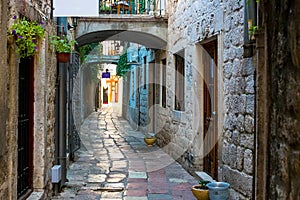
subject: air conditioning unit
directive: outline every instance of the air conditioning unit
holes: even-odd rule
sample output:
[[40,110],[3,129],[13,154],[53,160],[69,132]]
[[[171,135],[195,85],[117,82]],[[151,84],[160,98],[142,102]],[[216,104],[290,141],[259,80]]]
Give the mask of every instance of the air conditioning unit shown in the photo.
[[51,170],[52,182],[53,183],[59,183],[61,179],[61,165],[54,165]]

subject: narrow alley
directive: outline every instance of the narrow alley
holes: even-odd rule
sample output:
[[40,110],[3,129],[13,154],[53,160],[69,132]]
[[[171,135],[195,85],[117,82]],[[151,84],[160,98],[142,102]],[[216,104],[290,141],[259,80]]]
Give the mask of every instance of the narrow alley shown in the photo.
[[65,185],[62,192],[56,196],[52,198],[53,200],[64,199],[99,199],[103,200],[108,199],[142,200],[151,199],[177,199],[184,200],[194,199],[191,190],[191,186],[196,184],[197,180],[186,171],[166,153],[156,145],[149,147],[143,142],[144,134],[135,130],[129,125],[127,121],[117,116],[113,111],[113,107],[104,107],[101,111],[92,113],[84,122],[82,126],[80,135],[82,143],[81,148],[76,154],[76,161],[70,164],[67,175],[68,182]]
[[[0,0],[0,120],[0,200],[166,200],[189,200],[202,199],[197,194],[203,192],[206,200],[300,200],[300,0],[191,0],[83,0]],[[147,146],[144,140],[156,140],[155,146]]]

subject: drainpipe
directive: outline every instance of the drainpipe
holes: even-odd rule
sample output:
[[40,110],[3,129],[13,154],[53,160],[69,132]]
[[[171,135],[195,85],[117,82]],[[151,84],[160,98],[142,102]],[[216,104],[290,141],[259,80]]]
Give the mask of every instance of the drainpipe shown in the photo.
[[66,84],[67,68],[66,64],[62,63],[59,63],[60,84],[59,93],[59,103],[60,107],[59,112],[59,162],[61,166],[61,187],[66,181],[66,122],[66,105],[67,101],[66,92],[67,91]]
[[[54,193],[57,194],[60,190],[61,186],[66,182],[66,111],[67,95],[66,91],[67,91],[66,85],[67,75],[67,67],[65,63],[57,63],[57,80],[56,91],[57,89],[56,96],[56,113],[55,136],[55,164],[61,165],[61,179],[60,183],[54,185]],[[57,18],[57,35],[61,35],[65,34],[66,20],[67,22],[66,18]]]
[[[55,120],[54,135],[55,139],[54,143],[55,147],[54,156],[55,160],[54,164],[57,165],[59,165],[59,159],[58,161],[59,155],[59,120],[59,112],[58,112],[60,108],[59,105],[59,89],[60,77],[58,73],[57,73],[57,78],[55,88]],[[59,191],[59,184],[53,184],[54,186],[54,194],[57,195]],[[57,72],[58,72],[58,68],[57,67]]]

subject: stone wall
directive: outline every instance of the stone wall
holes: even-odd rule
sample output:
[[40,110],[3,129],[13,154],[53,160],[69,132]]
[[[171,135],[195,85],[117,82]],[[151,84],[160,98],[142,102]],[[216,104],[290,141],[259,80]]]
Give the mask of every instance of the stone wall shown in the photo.
[[[300,135],[299,133],[300,127],[300,49],[299,45],[300,27],[299,28],[300,21],[300,7],[298,1],[294,0],[290,1],[283,0],[279,1],[264,1],[262,3],[263,24],[265,36],[265,49],[266,54],[260,67],[264,69],[259,75],[263,77],[265,81],[270,84],[266,99],[268,107],[263,107],[260,100],[258,105],[260,109],[263,108],[265,113],[270,113],[265,123],[269,125],[267,131],[258,134],[262,134],[267,135],[268,147],[263,159],[267,164],[266,173],[263,177],[267,179],[266,190],[268,199],[299,199],[300,195],[299,191],[300,185]],[[258,193],[263,196],[266,194]]]
[[[161,129],[159,134],[160,143],[164,145],[164,149],[187,168],[192,171],[197,170],[202,170],[202,162],[203,154],[201,150],[203,143],[202,139],[203,135],[203,114],[201,109],[203,93],[201,88],[197,88],[199,83],[198,78],[203,72],[202,64],[198,49],[206,42],[216,39],[218,44],[218,76],[219,88],[218,116],[219,153],[218,158],[219,173],[218,180],[230,182],[232,188],[231,199],[251,198],[252,192],[254,143],[254,69],[251,59],[243,59],[244,1],[219,0],[205,1],[187,1],[179,0],[170,2],[169,13],[168,45],[167,66],[167,108],[160,110],[159,120]],[[182,50],[185,52],[185,111],[174,111],[174,54]]]
[[[14,38],[7,35],[7,30],[13,21],[13,16],[19,17],[21,13],[32,20],[45,21],[44,27],[46,31],[45,38],[40,41],[39,46],[39,50],[34,60],[34,67],[33,71],[34,81],[34,93],[33,134],[33,168],[33,191],[40,192],[46,196],[46,194],[51,195],[51,181],[50,170],[53,165],[54,159],[54,104],[55,92],[56,70],[56,64],[54,51],[48,46],[48,35],[55,35],[55,28],[50,17],[51,7],[50,1],[26,1],[25,5],[23,1],[1,1],[1,13],[7,13],[1,16],[1,46],[7,46],[7,48],[1,48],[1,76],[0,80],[3,81],[0,86],[1,96],[0,100],[1,102],[0,113],[2,121],[7,125],[3,127],[0,123],[1,129],[6,136],[4,136],[6,142],[2,145],[0,152],[7,152],[0,155],[1,162],[0,185],[0,199],[17,199],[17,160],[18,112],[18,99],[19,59],[16,54],[16,48]],[[2,172],[5,172],[5,176],[1,176]]]
[[[5,199],[8,195],[9,192],[8,187],[8,181],[9,177],[7,175],[9,174],[8,169],[9,171],[8,164],[8,156],[9,146],[7,145],[9,140],[9,128],[8,124],[9,118],[8,102],[7,100],[9,95],[7,86],[9,85],[9,81],[8,77],[9,77],[7,61],[8,57],[7,56],[7,48],[0,48],[0,89],[1,93],[0,98],[0,119],[1,117],[0,126],[0,136],[1,140],[0,153],[0,199]],[[7,47],[7,14],[8,0],[0,0],[0,13],[1,11],[0,22],[1,27],[0,34],[0,47]]]
[[[130,70],[127,74],[127,79],[123,82],[124,86],[123,89],[125,96],[123,96],[123,114],[129,121],[133,128],[139,125],[139,130],[146,133],[150,131],[150,127],[151,115],[149,118],[149,99],[153,98],[149,92],[149,76],[150,71],[149,62],[154,60],[154,50],[147,50],[146,47],[135,44],[130,44],[132,45],[128,48],[128,52],[127,56],[128,62],[136,62],[140,65],[132,64]],[[125,111],[128,114],[124,115]],[[126,108],[125,105],[129,105]],[[126,95],[126,91],[128,92]]]
[[85,118],[86,118],[93,112],[95,111],[95,97],[96,93],[97,81],[95,78],[95,71],[92,69],[96,67],[95,64],[86,64],[82,66],[81,66],[80,70],[81,82],[81,89],[82,87],[81,94],[81,101],[82,99],[81,106],[81,117],[82,123]]

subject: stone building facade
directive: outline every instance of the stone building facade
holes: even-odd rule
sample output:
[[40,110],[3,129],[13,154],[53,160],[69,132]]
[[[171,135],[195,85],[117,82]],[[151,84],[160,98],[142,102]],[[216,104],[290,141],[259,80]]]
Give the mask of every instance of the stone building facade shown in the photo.
[[[165,53],[160,53],[156,60],[156,64],[159,69],[159,83],[166,88],[165,94],[163,94],[163,87],[159,90],[161,107],[156,110],[158,127],[157,134],[159,144],[171,155],[192,173],[196,171],[205,171],[219,181],[225,181],[231,183],[231,199],[248,199],[252,197],[254,154],[254,126],[255,112],[254,67],[252,58],[244,58],[243,54],[244,36],[244,12],[245,8],[244,1],[217,0],[207,1],[192,1],[174,0],[169,2],[168,11],[169,15],[168,22],[168,45]],[[179,65],[183,66],[184,72],[178,71]],[[214,77],[214,81],[212,82],[210,75]],[[164,102],[162,95],[166,96]],[[179,82],[183,79],[183,83]]]
[[[167,10],[168,16],[168,28],[167,47],[160,49],[155,49],[154,58],[142,55],[136,54],[138,66],[134,65],[124,82],[124,91],[123,112],[128,119],[141,130],[147,133],[152,132],[156,133],[159,145],[176,160],[192,173],[199,171],[204,171],[211,175],[216,180],[229,182],[231,186],[231,199],[248,199],[252,198],[254,168],[255,142],[255,71],[254,58],[244,58],[244,29],[245,1],[218,0],[206,1],[193,1],[173,0],[168,2]],[[139,93],[139,99],[134,96]],[[145,80],[147,87],[143,87]]]
[[299,151],[300,143],[299,131],[300,125],[299,121],[300,117],[300,52],[299,46],[300,26],[300,7],[298,2],[294,0],[290,1],[270,1],[262,0],[260,3],[260,28],[256,37],[257,56],[258,60],[257,77],[257,118],[256,122],[257,126],[257,153],[255,169],[255,197],[258,199],[299,199],[300,195],[299,191],[300,183],[299,179],[300,175],[300,155]]
[[[249,12],[249,1],[218,0],[204,1],[194,1],[170,0],[167,7],[168,19],[168,34],[167,45],[165,49],[155,50],[155,83],[160,86],[153,91],[155,98],[155,104],[160,105],[155,108],[156,131],[154,130],[158,139],[158,144],[192,173],[196,171],[206,171],[218,181],[225,181],[231,183],[230,199],[299,199],[299,131],[299,25],[299,5],[294,1],[272,1],[262,0],[256,3],[258,10],[255,14],[258,18],[258,30],[254,36],[255,42],[249,44],[248,26],[251,25],[246,17]],[[131,85],[125,81],[124,95],[130,94]],[[143,99],[150,109],[149,99]],[[153,131],[147,128],[146,132]]]
[[127,72],[124,84],[123,85],[123,90],[127,90],[125,89],[128,88],[127,92],[123,92],[123,114],[129,121],[133,127],[138,127],[142,131],[146,133],[153,132],[153,124],[149,115],[154,114],[150,111],[153,104],[153,83],[153,77],[154,69],[153,65],[155,56],[154,51],[143,46],[135,43],[131,43],[127,51],[127,59],[130,64],[130,70]]
[[[8,48],[1,48],[1,76],[1,84],[0,89],[1,93],[0,102],[0,116],[1,120],[0,124],[1,134],[0,159],[0,199],[15,199],[25,197],[29,193],[36,195],[36,199],[51,193],[51,170],[54,160],[54,129],[55,117],[54,106],[55,92],[56,70],[56,62],[53,49],[49,47],[48,36],[56,34],[55,27],[51,18],[51,1],[11,1],[5,0],[0,2],[1,18],[0,16],[1,32],[1,37],[0,46]],[[20,76],[23,62],[16,53],[16,47],[14,39],[7,31],[13,22],[13,16],[19,17],[24,16],[31,20],[35,20],[39,22],[44,21],[45,35],[38,45],[39,52],[29,60],[32,67],[29,72],[30,80],[30,86],[24,88],[29,90],[29,102],[20,95],[21,91],[19,83],[24,80]],[[18,125],[20,121],[20,103],[26,103],[30,104],[29,118],[30,128],[26,137],[20,138],[20,131],[27,132],[23,128]],[[18,178],[18,168],[24,160],[29,160],[29,175],[26,184],[23,179]],[[28,142],[29,158],[17,156],[20,149],[19,143],[25,140],[27,136]],[[26,192],[20,192],[23,184],[25,184]]]

